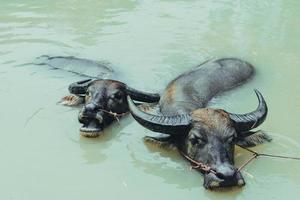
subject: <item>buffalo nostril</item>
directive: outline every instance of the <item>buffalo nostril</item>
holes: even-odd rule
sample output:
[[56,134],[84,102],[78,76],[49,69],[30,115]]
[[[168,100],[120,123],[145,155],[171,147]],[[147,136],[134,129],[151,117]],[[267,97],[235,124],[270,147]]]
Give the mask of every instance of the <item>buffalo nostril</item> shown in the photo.
[[226,179],[232,177],[236,174],[236,170],[232,167],[228,166],[221,166],[217,167],[216,171],[216,175],[220,178],[222,179]]
[[96,105],[92,103],[88,104],[83,107],[84,111],[91,112],[91,111],[95,111],[96,109]]
[[79,114],[79,118],[88,117],[88,118],[95,117],[97,113],[96,111],[96,107],[95,106],[91,106],[87,105],[85,106],[83,106],[83,107]]
[[225,179],[225,176],[221,173],[217,172],[216,174],[218,178],[223,179]]

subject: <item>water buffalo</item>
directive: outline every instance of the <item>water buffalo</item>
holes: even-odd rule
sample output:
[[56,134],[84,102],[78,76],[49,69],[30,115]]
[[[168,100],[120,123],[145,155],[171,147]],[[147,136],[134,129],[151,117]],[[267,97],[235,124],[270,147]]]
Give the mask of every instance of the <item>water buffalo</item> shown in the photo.
[[[89,79],[78,82],[72,83],[69,87],[69,92],[77,96],[76,101],[77,102],[69,103],[73,105],[80,103],[84,104],[78,116],[79,122],[83,124],[80,130],[81,135],[88,137],[95,137],[99,136],[101,132],[104,128],[110,124],[119,117],[125,114],[129,111],[128,105],[126,97],[128,95],[133,99],[140,102],[158,102],[160,98],[159,94],[153,93],[148,93],[136,90],[128,86],[124,83],[115,80],[105,79],[97,79],[95,80]],[[69,102],[67,98],[67,102]]]
[[204,187],[211,189],[220,187],[237,186],[243,186],[245,182],[240,172],[234,166],[234,150],[235,144],[247,147],[256,145],[266,141],[270,141],[270,137],[264,133],[250,131],[263,123],[267,115],[267,106],[263,97],[259,91],[255,90],[259,103],[257,109],[247,114],[236,114],[230,113],[221,109],[206,108],[207,103],[212,97],[220,92],[230,89],[245,82],[253,75],[254,71],[253,66],[242,60],[231,58],[225,58],[212,61],[196,68],[181,75],[169,83],[161,97],[159,104],[159,110],[160,114],[157,115],[148,113],[138,108],[128,95],[129,107],[132,115],[141,125],[153,131],[163,133],[164,137],[146,137],[146,141],[151,141],[162,144],[168,143],[173,145],[188,158],[210,167],[210,171],[199,170],[204,173]]
[[108,79],[109,78],[119,79],[111,68],[110,68],[108,63],[101,62],[82,58],[78,58],[71,56],[52,56],[44,55],[37,58],[34,64],[41,65],[47,65],[55,69],[59,69],[78,74],[80,76],[96,78],[97,79],[87,79],[70,84],[68,89],[71,94],[62,98],[60,104],[71,106],[83,105],[78,117],[79,122],[83,124],[80,130],[81,135],[88,137],[95,137],[99,136],[102,130],[116,119],[129,111],[126,96],[129,95],[135,100],[143,102],[159,102],[159,95],[150,93],[142,92],[134,89],[119,81]]

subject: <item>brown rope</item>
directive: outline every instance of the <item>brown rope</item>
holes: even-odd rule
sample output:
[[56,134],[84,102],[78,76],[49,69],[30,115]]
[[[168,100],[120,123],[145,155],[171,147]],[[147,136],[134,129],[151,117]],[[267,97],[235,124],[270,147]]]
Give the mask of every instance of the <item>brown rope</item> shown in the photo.
[[238,145],[239,147],[248,151],[252,153],[252,157],[249,159],[242,165],[238,168],[238,171],[242,170],[243,168],[253,160],[256,158],[258,158],[260,156],[271,157],[276,158],[289,159],[300,160],[300,157],[295,157],[287,156],[277,155],[269,154],[259,153],[248,148]]
[[216,171],[214,170],[209,166],[201,162],[197,161],[194,160],[185,154],[181,151],[179,151],[182,156],[183,156],[192,163],[196,165],[191,166],[190,170],[191,169],[199,169],[205,172],[206,173],[211,173],[209,172],[216,174]]
[[117,113],[110,111],[105,110],[103,109],[99,109],[99,111],[101,111],[113,116],[117,121],[119,124],[120,122],[119,117],[122,117],[126,115],[127,114],[129,113],[127,112],[121,113]]
[[[255,159],[259,157],[260,156],[270,157],[277,158],[289,159],[300,160],[300,157],[295,157],[278,155],[259,153],[257,152],[242,146],[238,145],[240,147],[252,153],[252,156],[244,163],[239,167],[237,171],[239,172],[240,171],[247,165]],[[216,174],[217,172],[209,166],[200,161],[196,161],[181,151],[179,151],[182,156],[183,156],[189,161],[196,165],[191,166],[191,169],[199,169],[205,172],[206,173],[211,173],[209,172]]]
[[253,160],[259,156],[258,154],[254,153],[253,153],[252,157],[249,159],[243,164],[239,167],[237,171],[239,172],[240,171],[248,164]]

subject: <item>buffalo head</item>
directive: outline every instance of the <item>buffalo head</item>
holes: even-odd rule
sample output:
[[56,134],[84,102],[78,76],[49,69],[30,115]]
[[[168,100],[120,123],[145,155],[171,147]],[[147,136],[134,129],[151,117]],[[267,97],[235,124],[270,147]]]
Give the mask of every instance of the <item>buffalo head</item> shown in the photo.
[[94,80],[89,79],[83,81],[77,82],[70,85],[69,88],[70,93],[75,94],[79,96],[85,96],[84,104],[78,116],[79,122],[84,125],[80,129],[81,135],[88,137],[97,137],[102,132],[103,128],[107,126],[115,120],[114,114],[119,114],[121,115],[129,111],[127,100],[126,97],[127,95],[131,96],[134,100],[145,102],[155,102],[159,101],[159,94],[154,94],[142,92],[129,87],[125,84],[121,82],[113,80],[106,79],[102,79]]
[[267,113],[267,105],[262,95],[255,89],[259,102],[258,108],[254,111],[247,114],[233,114],[220,109],[206,108],[202,108],[195,110],[190,113],[172,116],[158,116],[149,114],[142,111],[133,104],[132,100],[128,96],[129,107],[133,117],[143,126],[153,131],[168,134],[174,136],[176,144],[179,150],[195,161],[203,163],[211,167],[215,173],[210,172],[204,174],[204,188],[210,188],[233,186],[243,186],[245,183],[241,174],[234,165],[234,150],[235,144],[243,144],[243,142],[252,137],[251,134],[254,134],[250,130],[257,127],[265,120]]

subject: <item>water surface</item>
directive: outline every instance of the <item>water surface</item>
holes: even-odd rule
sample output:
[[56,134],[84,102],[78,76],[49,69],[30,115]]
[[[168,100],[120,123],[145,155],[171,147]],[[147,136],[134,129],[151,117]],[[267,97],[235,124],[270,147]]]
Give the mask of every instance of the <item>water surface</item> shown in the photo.
[[[34,58],[44,54],[72,56],[109,61],[130,85],[138,89],[150,91],[161,91],[172,78],[207,59],[222,57],[238,57],[250,62],[256,67],[256,75],[252,81],[243,86],[214,99],[212,106],[223,108],[231,112],[247,112],[256,108],[257,102],[253,89],[257,88],[264,94],[269,106],[269,114],[267,120],[261,127],[272,135],[274,139],[272,143],[260,146],[254,149],[263,152],[296,156],[300,156],[300,130],[298,121],[300,109],[299,69],[300,33],[299,18],[300,2],[295,0],[236,1],[224,0],[205,1],[157,0],[91,0],[39,1],[35,0],[19,1],[2,0],[0,10],[0,80],[1,102],[0,178],[0,199],[118,199],[210,199],[298,199],[300,188],[299,162],[274,159],[260,158],[246,167],[244,174],[247,185],[241,189],[236,188],[219,192],[211,192],[202,188],[203,178],[197,172],[189,170],[189,165],[176,152],[160,149],[142,142],[143,135],[154,134],[141,127],[129,116],[107,129],[102,137],[95,140],[79,137],[77,117],[78,109],[57,105],[58,100],[67,93],[68,83],[82,79],[77,75],[41,66],[28,65],[24,66],[19,65],[32,62]],[[238,166],[249,158],[249,154],[237,148],[236,161]]]

